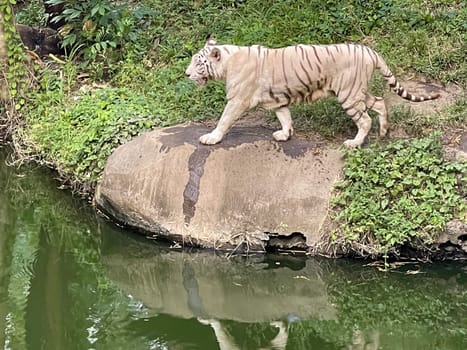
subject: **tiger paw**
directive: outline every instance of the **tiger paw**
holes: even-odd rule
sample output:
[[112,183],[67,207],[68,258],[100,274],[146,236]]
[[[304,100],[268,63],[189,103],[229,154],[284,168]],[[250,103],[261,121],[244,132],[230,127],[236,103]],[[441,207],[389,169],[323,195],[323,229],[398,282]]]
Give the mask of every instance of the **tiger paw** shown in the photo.
[[215,130],[210,133],[203,135],[199,138],[200,143],[207,145],[211,145],[219,143],[222,139],[223,138],[223,134]]
[[389,127],[380,127],[380,133],[379,133],[381,138],[383,138],[387,136],[388,128]]
[[288,140],[290,136],[290,132],[286,132],[283,130],[279,130],[275,132],[274,131],[273,136],[274,140],[279,141],[286,141]]
[[351,139],[347,140],[343,143],[346,148],[352,149],[356,148],[362,144],[364,142],[360,142],[354,139]]

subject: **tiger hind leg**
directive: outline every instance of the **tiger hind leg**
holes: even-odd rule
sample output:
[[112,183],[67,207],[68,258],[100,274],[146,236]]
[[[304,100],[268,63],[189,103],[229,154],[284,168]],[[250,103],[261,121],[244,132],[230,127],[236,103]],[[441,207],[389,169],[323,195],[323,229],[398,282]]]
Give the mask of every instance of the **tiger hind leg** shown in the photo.
[[372,121],[367,112],[366,104],[362,102],[357,102],[352,107],[346,108],[343,106],[347,113],[349,117],[350,116],[357,126],[358,130],[357,134],[354,139],[345,140],[344,145],[348,148],[355,148],[362,145],[371,128]]
[[277,131],[273,133],[273,138],[277,141],[286,141],[292,136],[293,132],[292,121],[291,114],[289,108],[286,107],[282,107],[275,110],[276,115],[281,123],[282,129]]
[[388,120],[388,115],[386,105],[384,99],[380,97],[376,97],[371,95],[367,95],[365,101],[367,109],[370,110],[370,109],[374,111],[378,114],[380,131],[379,132],[380,136],[382,137],[386,136],[389,127]]

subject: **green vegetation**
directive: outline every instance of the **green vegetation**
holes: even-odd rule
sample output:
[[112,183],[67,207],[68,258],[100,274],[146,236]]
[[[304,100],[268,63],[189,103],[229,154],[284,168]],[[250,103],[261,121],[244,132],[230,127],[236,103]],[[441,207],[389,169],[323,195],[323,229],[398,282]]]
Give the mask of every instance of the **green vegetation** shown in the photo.
[[101,59],[110,59],[115,62],[122,58],[120,54],[121,50],[111,50],[117,48],[130,47],[133,52],[143,55],[146,48],[140,40],[143,36],[143,27],[138,25],[139,24],[155,15],[155,11],[143,5],[130,8],[127,4],[115,4],[110,1],[94,0],[90,1],[68,0],[46,0],[49,5],[65,5],[64,11],[52,19],[52,23],[64,20],[66,24],[61,31],[64,35],[64,39],[62,43],[65,48],[79,47],[87,63],[97,59],[99,55]]
[[441,113],[436,114],[436,116],[416,113],[408,106],[402,105],[394,106],[390,113],[389,119],[391,124],[395,125],[399,125],[403,127],[408,134],[415,136],[421,136],[433,130],[445,130],[449,128],[464,127],[467,125],[467,99],[465,96],[456,100]]
[[[0,0],[0,69],[3,73],[0,77],[0,101],[13,111],[19,111],[26,102],[24,94],[27,90],[28,80],[28,69],[21,41],[14,25],[14,16],[12,6],[16,0]],[[0,117],[0,130],[3,125]]]
[[34,0],[30,1],[27,1],[21,11],[16,14],[15,18],[17,23],[26,24],[35,27],[42,27],[46,26],[47,22],[48,16],[45,12],[44,6],[42,1],[38,0]]
[[[453,1],[442,0],[429,2],[400,0],[386,1],[314,1],[225,1],[213,3],[206,2],[141,0],[115,5],[109,0],[70,1],[48,0],[49,4],[65,4],[65,11],[57,18],[65,21],[63,43],[67,53],[65,64],[49,63],[37,72],[38,90],[28,98],[28,109],[23,114],[27,123],[14,135],[16,144],[23,144],[23,154],[33,155],[56,168],[70,183],[85,184],[85,189],[92,189],[110,152],[123,140],[154,127],[171,125],[189,120],[200,120],[219,117],[224,104],[223,84],[210,84],[204,89],[197,89],[183,74],[192,54],[202,47],[207,36],[212,32],[220,42],[247,45],[257,43],[275,47],[298,43],[364,42],[378,50],[393,67],[395,73],[414,72],[445,82],[457,82],[465,87],[465,67],[462,46],[466,39],[467,10]],[[300,106],[294,111],[298,131],[315,130],[325,137],[334,137],[354,132],[353,125],[332,99],[312,106]],[[17,18],[35,22],[31,4],[17,13]],[[465,100],[460,99],[457,122],[465,122]],[[380,81],[374,86],[380,93],[387,90]],[[403,112],[401,118],[394,118],[404,127],[407,121]],[[451,119],[452,111],[443,112],[444,119]],[[428,124],[437,122],[431,117],[426,117]],[[136,122],[131,112],[132,108],[138,116]],[[118,116],[111,116],[113,110],[118,110]],[[122,88],[123,102],[118,97]],[[124,114],[129,113],[127,126]],[[104,106],[96,111],[92,106]],[[102,117],[104,108],[108,116]]]
[[[74,179],[86,179],[85,183],[93,183],[97,181],[105,161],[116,147],[124,143],[145,129],[149,129],[160,122],[154,114],[156,110],[150,100],[141,95],[124,88],[105,88],[107,89],[89,90],[84,89],[75,96],[79,101],[66,107],[58,104],[51,108],[41,108],[36,111],[39,123],[35,123],[29,141],[35,145],[35,149],[42,154],[61,166],[61,170],[67,174],[71,174]],[[79,182],[73,185],[77,188],[83,184]],[[90,114],[95,117],[89,119]]]
[[376,145],[346,153],[344,173],[344,180],[337,185],[338,193],[334,201],[338,213],[335,218],[342,225],[333,239],[348,249],[375,256],[390,253],[396,256],[398,247],[405,244],[422,248],[428,246],[448,221],[456,214],[460,216],[467,208],[466,202],[459,192],[459,183],[467,181],[467,163],[446,162],[442,160],[439,133],[434,133],[428,137],[409,141],[397,141],[384,145]]

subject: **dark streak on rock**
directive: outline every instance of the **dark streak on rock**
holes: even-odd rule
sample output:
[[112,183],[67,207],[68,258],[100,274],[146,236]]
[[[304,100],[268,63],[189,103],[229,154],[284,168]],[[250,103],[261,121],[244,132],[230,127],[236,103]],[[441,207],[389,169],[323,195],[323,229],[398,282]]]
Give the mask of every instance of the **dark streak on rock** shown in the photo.
[[199,137],[204,134],[209,132],[213,129],[199,125],[192,125],[188,126],[178,126],[166,129],[165,135],[160,138],[162,145],[160,152],[168,152],[173,148],[183,145],[187,143],[196,146],[188,161],[189,178],[183,193],[184,198],[183,207],[184,221],[188,225],[194,216],[199,195],[200,182],[204,172],[204,166],[210,153],[218,149],[228,149],[237,147],[243,144],[253,144],[258,141],[270,141],[279,152],[281,151],[287,156],[291,158],[296,158],[303,157],[309,150],[317,148],[321,143],[313,142],[297,139],[292,139],[286,142],[277,142],[272,139],[272,130],[262,127],[233,127],[219,144],[208,146],[199,143]]
[[186,224],[189,224],[192,218],[194,217],[196,209],[196,204],[198,200],[199,194],[199,190],[201,178],[204,173],[204,166],[208,157],[212,150],[208,147],[199,147],[190,155],[188,163],[189,171],[189,178],[182,196],[184,197],[183,208],[184,220]]

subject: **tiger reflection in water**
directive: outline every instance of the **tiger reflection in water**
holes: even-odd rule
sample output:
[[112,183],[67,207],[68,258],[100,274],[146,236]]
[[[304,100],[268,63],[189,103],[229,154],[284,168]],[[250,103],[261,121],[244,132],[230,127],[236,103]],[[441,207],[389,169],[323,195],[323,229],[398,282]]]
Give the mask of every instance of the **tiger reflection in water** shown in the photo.
[[[211,318],[205,308],[202,298],[200,294],[199,287],[194,268],[190,262],[186,260],[183,265],[182,274],[183,286],[187,293],[187,303],[193,314],[199,322],[212,328],[216,337],[220,350],[240,350],[240,348],[232,336],[219,320]],[[299,317],[292,314],[288,314],[287,321],[274,321],[269,323],[270,326],[275,328],[279,331],[270,342],[264,347],[258,348],[258,350],[285,350],[289,339],[289,327],[291,323],[300,321]],[[375,331],[369,333],[365,333],[359,329],[355,329],[351,340],[346,350],[377,350],[379,347],[379,332]]]
[[[185,261],[183,265],[182,274],[183,286],[187,293],[187,303],[194,316],[198,319],[199,322],[205,325],[209,325],[214,331],[220,350],[235,350],[239,349],[231,335],[226,331],[220,321],[209,317],[200,294],[198,282],[196,278],[195,272],[193,267],[189,261]],[[280,320],[276,322],[271,322],[270,325],[279,329],[278,334],[270,342],[268,348],[276,350],[284,350],[286,346],[288,338],[288,333],[286,324]]]
[[[226,331],[222,325],[218,320],[203,320],[199,319],[199,322],[210,326],[214,331],[220,350],[240,350],[240,347],[238,347],[234,340]],[[278,350],[285,350],[287,345],[288,337],[288,332],[287,327],[285,323],[281,321],[271,322],[270,325],[279,329],[279,333],[269,342],[269,346],[260,348],[257,350],[265,350],[269,349]]]
[[[355,329],[352,334],[352,338],[346,348],[348,350],[378,350],[380,347],[380,335],[378,331],[363,332],[359,329]],[[219,321],[215,320],[206,320],[198,319],[202,324],[209,325],[214,331],[220,350],[240,350],[240,347],[235,342],[232,336],[227,332]],[[286,348],[289,337],[288,327],[286,323],[282,321],[275,322],[269,324],[279,330],[276,336],[269,342],[268,346],[259,348],[258,350],[265,350],[269,349],[274,350],[285,350]]]

